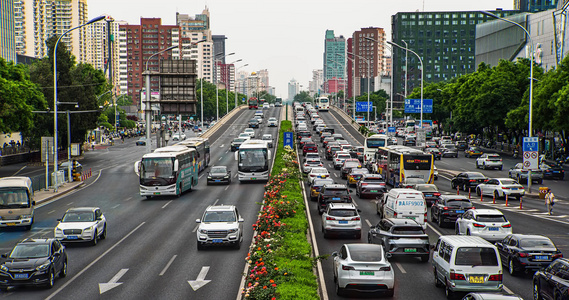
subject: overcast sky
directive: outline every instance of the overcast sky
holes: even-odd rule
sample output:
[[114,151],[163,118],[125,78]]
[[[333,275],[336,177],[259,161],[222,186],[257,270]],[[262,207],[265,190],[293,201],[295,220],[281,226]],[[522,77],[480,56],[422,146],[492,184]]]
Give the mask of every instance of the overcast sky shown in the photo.
[[228,63],[238,59],[244,59],[238,66],[248,63],[247,67],[240,69],[250,72],[268,68],[270,80],[269,85],[276,87],[277,96],[287,98],[287,84],[293,78],[300,82],[304,90],[308,90],[308,83],[312,78],[312,69],[323,69],[324,36],[327,29],[334,30],[336,35],[343,35],[347,39],[355,31],[365,27],[383,27],[387,34],[387,40],[391,40],[391,16],[399,12],[428,11],[451,11],[513,9],[513,0],[432,0],[428,1],[414,0],[253,0],[153,0],[90,0],[88,6],[90,19],[99,15],[110,15],[116,20],[123,20],[131,24],[140,24],[140,18],[161,17],[163,25],[175,25],[175,12],[192,15],[200,14],[206,6],[209,8],[212,34],[227,36],[226,45],[226,53],[236,52],[234,56],[226,58]]

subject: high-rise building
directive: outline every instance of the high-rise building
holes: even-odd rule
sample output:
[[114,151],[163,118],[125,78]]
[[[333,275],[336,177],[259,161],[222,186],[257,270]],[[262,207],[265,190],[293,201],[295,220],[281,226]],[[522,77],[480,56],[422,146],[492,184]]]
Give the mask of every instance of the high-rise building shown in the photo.
[[174,29],[172,35],[172,40],[173,44],[180,44],[180,49],[172,49],[172,57],[178,59],[192,59],[197,60],[197,64],[198,78],[203,79],[209,82],[214,82],[215,78],[215,69],[213,53],[213,40],[210,28],[210,14],[207,6],[200,14],[196,14],[193,18],[186,14],[176,14],[176,23],[180,28]]
[[[161,25],[161,18],[140,18],[140,25],[121,25],[120,28],[126,29],[127,47],[128,56],[127,63],[127,69],[128,95],[132,97],[134,104],[139,104],[141,99],[141,93],[145,87],[145,80],[143,73],[145,70],[148,61],[148,69],[155,72],[159,71],[159,59],[166,59],[171,57],[171,51],[167,51],[159,55],[156,55],[149,60],[152,55],[169,47],[172,45],[172,31],[180,28],[175,25]],[[159,78],[156,76],[151,76],[151,91],[157,91],[159,88]]]
[[212,35],[213,45],[215,60],[225,64],[225,40],[228,38],[224,35]]
[[[376,78],[385,71],[385,63],[384,59],[385,55],[385,32],[383,28],[371,27],[367,28],[363,28],[360,30],[353,33],[352,40],[352,48],[350,52],[354,53],[355,74],[356,81],[362,82],[362,78]],[[356,96],[367,93],[367,84],[363,85],[359,84],[363,87],[359,90],[356,90]],[[375,86],[370,86],[370,93],[376,90]],[[369,38],[373,40],[365,39]]]
[[224,85],[224,88],[230,90],[228,91],[233,91],[235,84],[235,65],[233,64],[222,64],[219,60],[216,64],[217,80],[215,80],[219,83]]
[[332,79],[338,80],[344,78],[345,74],[345,67],[346,43],[345,38],[341,35],[338,37],[335,36],[333,30],[326,30],[323,60],[323,65],[324,85],[326,89],[326,92],[331,92],[326,88],[328,85],[328,81]]
[[[17,26],[15,31],[17,52],[24,55],[36,57],[43,57],[48,55],[46,41],[54,35],[60,35],[72,28],[88,22],[87,0],[19,0],[14,2],[14,15]],[[61,42],[65,43],[72,54],[76,57],[76,61],[80,63],[88,62],[87,47],[86,43],[88,28],[84,27],[79,29],[71,31],[62,38]]]
[[[392,16],[392,41],[401,46],[406,46],[402,41],[406,42],[409,49],[417,53],[422,59],[424,68],[423,73],[425,83],[444,81],[454,77],[475,71],[475,39],[476,25],[494,19],[477,11],[444,11],[442,12],[401,12]],[[421,86],[421,67],[418,57],[408,51],[407,61],[408,69],[405,73],[405,51],[395,47],[392,57],[394,66],[393,70],[394,108],[402,108],[404,98],[398,94],[403,94],[405,90],[405,75],[407,79],[407,94],[411,93],[413,89]],[[503,18],[520,12],[510,11],[499,10],[491,12]]]
[[[93,23],[87,26],[87,33],[88,39],[86,40],[87,56],[87,62],[91,64],[94,68],[104,70],[108,79],[109,67],[111,70],[112,84],[115,89],[114,92],[117,94],[127,94],[127,45],[126,30],[124,26],[128,24],[126,21],[120,21],[114,20],[110,17],[106,17],[107,22],[102,21]],[[111,58],[109,63],[109,25],[110,27],[110,42]]]
[[295,96],[295,95],[299,94],[300,90],[300,85],[298,81],[296,81],[293,77],[288,84],[288,101],[293,101]]
[[514,10],[518,10],[524,12],[538,12],[556,8],[559,1],[555,0],[514,0]]
[[8,61],[12,61],[16,62],[16,44],[15,29],[14,0],[0,0],[0,56]]
[[260,86],[259,87],[261,91],[267,91],[268,93],[269,83],[269,72],[267,69],[263,69],[256,72],[259,77],[259,82]]
[[321,69],[316,69],[312,71],[312,79],[309,83],[309,92],[310,96],[319,95],[322,89],[323,81],[323,70]]

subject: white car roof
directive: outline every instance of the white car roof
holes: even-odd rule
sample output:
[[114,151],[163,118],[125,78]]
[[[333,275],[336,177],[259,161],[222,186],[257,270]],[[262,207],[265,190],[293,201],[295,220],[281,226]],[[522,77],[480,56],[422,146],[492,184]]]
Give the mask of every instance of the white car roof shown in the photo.
[[471,209],[472,212],[476,215],[503,215],[503,214],[500,210],[494,209]]
[[311,168],[311,173],[329,173],[327,169],[322,167]]

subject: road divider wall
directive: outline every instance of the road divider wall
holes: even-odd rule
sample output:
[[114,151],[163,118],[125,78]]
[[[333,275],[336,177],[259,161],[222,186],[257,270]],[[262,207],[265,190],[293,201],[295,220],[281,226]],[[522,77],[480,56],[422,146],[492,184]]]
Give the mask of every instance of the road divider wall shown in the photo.
[[[311,245],[307,239],[308,221],[300,183],[302,178],[295,152],[290,147],[284,148],[283,143],[279,141],[271,176],[266,184],[262,206],[258,219],[253,226],[256,233],[253,239],[252,246],[246,258],[249,267],[246,272],[246,281],[242,292],[242,299],[318,299],[318,285],[313,269],[316,260],[311,256],[312,250]],[[292,131],[292,121],[282,121],[278,139],[282,142],[285,131]]]

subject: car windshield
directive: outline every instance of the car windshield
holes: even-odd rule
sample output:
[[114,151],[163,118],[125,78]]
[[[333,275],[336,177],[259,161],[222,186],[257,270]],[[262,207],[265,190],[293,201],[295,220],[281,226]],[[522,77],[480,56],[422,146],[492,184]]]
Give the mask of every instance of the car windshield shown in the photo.
[[331,216],[342,217],[353,217],[358,215],[356,210],[354,209],[331,209],[329,212],[330,217]]
[[516,180],[512,180],[504,179],[506,180],[501,180],[502,185],[518,185],[518,182],[514,181]]
[[384,182],[383,179],[377,178],[366,178],[362,180],[362,183],[382,183]]
[[521,239],[520,242],[520,247],[523,248],[556,248],[554,244],[548,239],[544,238],[535,238],[529,239],[525,238],[527,239]]
[[26,190],[22,188],[5,188],[0,190],[0,208],[25,208],[29,207],[29,199],[28,194]]
[[227,173],[227,168],[224,166],[214,166],[216,167],[212,167],[210,173]]
[[203,219],[204,222],[236,222],[236,218],[234,212],[230,211],[207,211]]
[[394,226],[392,230],[393,234],[424,234],[424,233],[421,227],[419,226]]
[[359,164],[358,162],[346,162],[345,165],[345,167],[350,168],[356,167],[360,165]]
[[447,206],[454,207],[472,207],[472,205],[470,201],[466,199],[453,199],[447,201]]
[[271,140],[272,138],[273,137],[269,135],[266,135],[262,136],[262,139],[265,140]]
[[329,179],[323,179],[319,180],[315,180],[313,184],[313,186],[322,186],[326,184],[333,184],[334,182],[333,180]]
[[327,189],[324,191],[324,195],[347,195],[349,194],[347,190],[345,189]]
[[352,260],[357,261],[374,262],[378,262],[382,260],[383,256],[383,252],[381,247],[371,249],[371,248],[363,248],[350,247],[350,255]]
[[457,265],[480,266],[498,266],[498,261],[496,253],[493,248],[479,247],[462,247],[457,249],[455,263]]
[[316,174],[314,173],[321,174],[326,174],[328,173],[327,169],[323,168],[313,168],[311,172],[311,173]]
[[50,249],[48,244],[19,244],[14,247],[8,258],[13,258],[17,259],[20,258],[35,258],[48,257],[50,253]]
[[479,215],[475,217],[478,222],[483,222],[502,223],[507,222],[504,216],[502,215]]
[[475,172],[473,173],[468,173],[468,177],[472,179],[482,179],[487,178],[481,173]]
[[424,192],[438,192],[438,188],[434,185],[417,185],[415,188],[416,190]]
[[236,143],[243,143],[245,140],[246,139],[240,138],[235,138],[234,141]]
[[62,219],[61,222],[93,222],[95,218],[94,217],[94,212],[89,211],[85,211],[83,212],[67,212]]

